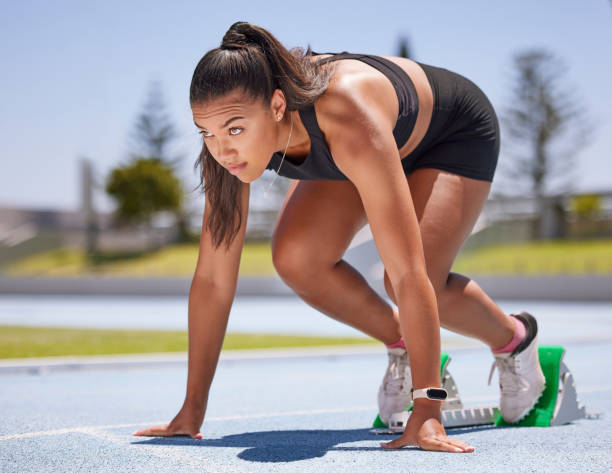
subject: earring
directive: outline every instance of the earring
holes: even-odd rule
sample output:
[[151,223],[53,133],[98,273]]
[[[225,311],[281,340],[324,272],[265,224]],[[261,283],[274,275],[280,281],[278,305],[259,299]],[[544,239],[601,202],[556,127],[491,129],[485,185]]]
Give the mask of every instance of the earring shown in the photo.
[[278,114],[277,117],[277,121],[280,121],[282,117],[282,115]]

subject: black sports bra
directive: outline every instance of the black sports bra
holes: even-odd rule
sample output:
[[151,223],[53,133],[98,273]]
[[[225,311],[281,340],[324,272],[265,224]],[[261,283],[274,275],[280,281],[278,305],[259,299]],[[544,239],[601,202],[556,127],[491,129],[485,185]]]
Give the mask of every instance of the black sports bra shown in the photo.
[[[295,163],[286,155],[281,165],[282,153],[275,152],[266,168],[277,171],[280,165],[279,175],[295,179],[318,180],[349,180],[346,176],[338,169],[333,160],[329,149],[320,130],[313,105],[297,111],[309,135],[311,142],[311,147],[308,156],[300,163]],[[399,105],[398,117],[393,133],[398,149],[404,145],[410,136],[414,127],[419,110],[417,93],[412,81],[402,68],[391,61],[380,56],[373,55],[349,53],[345,51],[341,53],[313,53],[314,55],[329,54],[334,55],[319,61],[323,63],[340,59],[357,59],[370,65],[385,74],[393,84],[397,94]]]

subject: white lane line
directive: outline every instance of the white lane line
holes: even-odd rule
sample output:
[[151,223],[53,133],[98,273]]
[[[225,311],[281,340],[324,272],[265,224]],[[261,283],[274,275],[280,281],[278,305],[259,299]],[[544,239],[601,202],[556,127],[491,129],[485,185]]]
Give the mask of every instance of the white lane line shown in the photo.
[[[222,473],[234,473],[237,471],[235,466],[224,465],[220,463],[219,458],[212,459],[210,455],[203,456],[191,455],[184,448],[177,452],[176,445],[158,445],[136,444],[127,443],[125,436],[119,436],[98,430],[97,428],[82,428],[80,432],[121,446],[130,448],[141,455],[144,452],[150,455],[166,460],[171,460],[181,464],[201,468],[209,467],[212,469],[204,471],[212,471]],[[133,438],[145,440],[147,437],[137,437]],[[227,449],[232,447],[223,447]],[[239,447],[243,449],[247,447]],[[189,439],[196,441],[195,439]]]
[[[289,411],[285,412],[276,412],[253,414],[229,416],[205,418],[204,423],[209,422],[216,422],[232,420],[260,418],[290,416],[323,414],[345,412],[350,412],[372,410],[377,411],[377,406],[372,405],[368,406],[359,406],[343,408],[322,409]],[[27,438],[49,435],[60,435],[75,432],[85,432],[91,429],[109,429],[131,427],[135,427],[145,425],[167,425],[168,419],[161,421],[153,421],[137,423],[120,424],[96,426],[80,426],[69,428],[51,430],[8,435],[0,436],[0,441],[7,440]]]
[[76,432],[81,432],[87,429],[89,427],[74,427],[72,428],[68,428],[52,430],[47,431],[31,432],[19,434],[14,434],[10,435],[0,436],[0,441],[5,440],[28,438],[40,436],[51,435],[59,435]]
[[[377,412],[378,407],[374,405],[368,406],[359,406],[343,408],[322,409],[290,411],[286,412],[276,412],[242,415],[205,418],[205,422],[217,422],[230,420],[251,419],[259,418],[303,415],[311,415],[372,410]],[[151,421],[147,422],[119,424],[96,426],[85,426],[25,433],[0,436],[0,441],[50,435],[60,435],[75,432],[85,432],[91,429],[108,429],[132,427],[136,427],[144,425],[167,425],[168,419],[160,421]],[[582,393],[588,393],[612,391],[612,385],[604,385],[578,389],[578,397]],[[496,401],[500,398],[497,396],[473,396],[462,399],[462,402],[473,402]]]

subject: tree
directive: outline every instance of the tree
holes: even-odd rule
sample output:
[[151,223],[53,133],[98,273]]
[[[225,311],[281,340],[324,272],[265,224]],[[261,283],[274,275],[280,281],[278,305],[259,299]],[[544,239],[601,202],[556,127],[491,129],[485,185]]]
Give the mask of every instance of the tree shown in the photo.
[[401,57],[413,59],[412,50],[410,46],[409,41],[407,37],[402,36],[401,38],[400,36],[398,51],[397,55]]
[[140,156],[149,156],[158,158],[171,169],[175,169],[179,164],[182,157],[179,156],[172,158],[169,154],[170,145],[175,141],[178,136],[176,129],[169,117],[166,109],[160,82],[156,80],[150,82],[148,95],[142,110],[138,116],[133,130],[130,137],[132,151],[130,154],[132,158]]
[[[499,176],[508,181],[505,186],[532,195],[536,200],[538,215],[534,228],[534,237],[543,238],[545,231],[541,216],[545,212],[546,194],[566,194],[573,191],[575,160],[579,150],[587,141],[591,127],[587,122],[584,108],[573,92],[561,86],[567,67],[550,52],[542,49],[532,49],[517,53],[513,58],[514,74],[512,81],[510,104],[501,114],[502,140],[505,151],[499,162]],[[553,149],[554,144],[560,145]]]
[[[180,155],[170,156],[170,147],[178,136],[176,129],[169,117],[165,105],[160,82],[156,80],[150,82],[148,96],[141,112],[138,116],[131,136],[132,160],[144,156],[158,159],[175,174],[182,158]],[[174,211],[178,229],[177,242],[185,242],[193,240],[189,230],[189,220],[188,211],[181,206]],[[182,203],[187,201],[186,195],[181,199]]]
[[183,203],[183,193],[181,184],[169,167],[157,158],[136,158],[130,164],[116,168],[109,175],[105,189],[108,194],[116,200],[117,206],[115,216],[117,223],[144,223],[150,231],[153,216],[156,212],[164,210],[173,211],[180,209]]

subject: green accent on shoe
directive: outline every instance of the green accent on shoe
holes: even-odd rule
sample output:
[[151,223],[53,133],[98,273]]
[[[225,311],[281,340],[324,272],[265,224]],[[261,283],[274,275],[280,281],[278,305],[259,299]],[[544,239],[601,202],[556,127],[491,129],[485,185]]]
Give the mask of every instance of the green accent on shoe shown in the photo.
[[[441,361],[440,376],[442,380],[443,374],[446,367],[449,362],[450,362],[450,358],[449,354],[445,352],[441,352],[441,356],[440,357]],[[386,428],[389,426],[383,422],[380,417],[378,412],[372,427],[376,428]],[[413,408],[413,403],[411,402],[409,406],[403,410],[410,412]]]
[[445,369],[447,365],[450,361],[450,357],[448,353],[445,352],[441,352],[441,364],[440,375],[442,379],[443,375]]
[[522,419],[516,423],[510,423],[505,421],[499,412],[495,420],[495,426],[526,426],[549,427],[551,423],[557,401],[558,393],[559,376],[561,360],[565,349],[561,346],[538,346],[538,352],[540,364],[544,375],[546,379],[546,386],[544,391],[533,409]]
[[379,414],[377,414],[376,418],[373,424],[373,427],[376,428],[385,428],[389,426],[384,423],[383,423],[381,419]]

